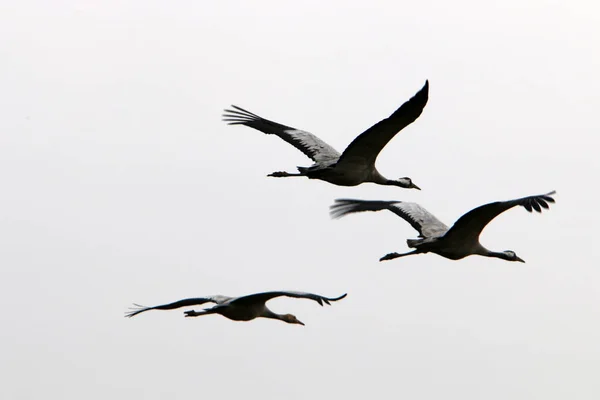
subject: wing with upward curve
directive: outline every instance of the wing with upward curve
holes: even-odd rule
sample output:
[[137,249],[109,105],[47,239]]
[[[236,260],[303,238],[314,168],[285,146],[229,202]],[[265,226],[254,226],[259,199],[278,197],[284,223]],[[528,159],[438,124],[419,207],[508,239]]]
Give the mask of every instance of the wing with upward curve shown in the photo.
[[230,304],[245,304],[264,303],[276,297],[282,297],[301,298],[310,299],[317,302],[322,306],[324,303],[329,305],[333,301],[337,301],[342,299],[347,296],[347,293],[335,298],[330,298],[315,294],[305,292],[289,291],[273,291],[271,292],[265,292],[239,297],[231,300]]
[[396,134],[416,120],[421,114],[428,100],[428,93],[429,85],[427,80],[422,89],[406,102],[387,118],[377,123],[354,139],[345,150],[339,160],[338,164],[342,164],[347,161],[354,162],[361,159],[366,165],[374,165],[376,159],[381,151]]
[[446,234],[445,237],[453,237],[465,241],[477,241],[481,233],[487,224],[500,214],[516,206],[522,206],[529,212],[535,211],[541,213],[543,209],[549,209],[549,203],[553,203],[556,201],[551,197],[557,192],[553,191],[545,194],[530,196],[512,200],[495,202],[483,205],[468,212],[458,219]]

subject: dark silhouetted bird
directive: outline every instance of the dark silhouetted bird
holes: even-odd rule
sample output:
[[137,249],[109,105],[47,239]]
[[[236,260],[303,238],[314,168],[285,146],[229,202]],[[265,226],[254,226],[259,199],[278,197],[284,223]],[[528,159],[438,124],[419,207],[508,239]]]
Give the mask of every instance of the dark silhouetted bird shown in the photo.
[[335,298],[329,298],[315,294],[302,292],[288,291],[274,291],[248,295],[239,297],[229,297],[220,295],[198,298],[190,298],[163,305],[148,307],[134,304],[135,308],[126,313],[126,317],[132,317],[143,312],[151,310],[168,310],[208,303],[215,303],[216,305],[212,307],[198,312],[193,310],[184,312],[186,317],[194,317],[212,314],[219,314],[229,319],[236,321],[248,321],[259,317],[266,318],[276,319],[293,324],[305,325],[292,314],[278,314],[273,312],[267,307],[265,303],[273,298],[282,297],[302,298],[314,300],[321,305],[340,300],[347,296],[344,294]]
[[549,203],[554,203],[554,191],[546,194],[526,197],[513,200],[493,202],[476,208],[463,215],[449,228],[421,206],[415,203],[396,201],[370,201],[347,199],[337,199],[330,209],[331,216],[336,219],[348,214],[367,211],[389,210],[405,220],[420,233],[419,239],[407,239],[407,245],[416,250],[406,253],[390,253],[379,260],[383,261],[414,254],[418,254],[431,252],[452,260],[458,260],[471,255],[479,255],[489,257],[495,257],[510,261],[525,262],[510,250],[495,252],[487,249],[480,244],[479,239],[480,234],[487,224],[500,214],[516,206],[521,206],[530,212],[534,211],[541,212],[542,208],[549,209]]
[[313,134],[273,122],[236,106],[231,106],[235,109],[226,109],[222,119],[232,125],[243,125],[254,128],[267,134],[274,134],[297,148],[314,161],[313,165],[309,167],[298,167],[299,173],[277,172],[268,175],[274,177],[305,176],[312,179],[317,179],[341,186],[354,186],[367,182],[371,182],[382,185],[391,185],[407,188],[421,189],[407,177],[394,180],[387,179],[379,173],[375,165],[378,154],[397,133],[413,122],[419,117],[428,101],[428,81],[418,93],[399,108],[389,117],[377,123],[354,139],[342,154]]

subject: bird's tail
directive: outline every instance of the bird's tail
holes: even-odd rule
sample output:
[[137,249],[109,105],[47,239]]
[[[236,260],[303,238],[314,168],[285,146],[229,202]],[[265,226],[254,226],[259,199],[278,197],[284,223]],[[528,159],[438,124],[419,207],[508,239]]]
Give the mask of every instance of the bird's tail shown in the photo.
[[415,248],[420,244],[422,243],[423,239],[407,239],[407,246],[410,248]]

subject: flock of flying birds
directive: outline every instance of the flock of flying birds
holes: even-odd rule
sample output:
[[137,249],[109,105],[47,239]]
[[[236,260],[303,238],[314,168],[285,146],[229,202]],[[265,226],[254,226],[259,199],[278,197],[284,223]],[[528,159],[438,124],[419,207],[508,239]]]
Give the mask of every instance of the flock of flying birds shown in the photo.
[[[225,110],[222,119],[230,125],[244,125],[269,134],[274,134],[295,147],[313,160],[314,164],[308,167],[298,167],[298,173],[277,171],[267,175],[273,177],[305,177],[322,180],[338,186],[354,186],[367,182],[383,185],[390,185],[421,190],[409,177],[393,180],[385,178],[377,169],[375,165],[378,154],[396,134],[416,120],[422,112],[428,100],[429,85],[427,80],[422,89],[387,118],[380,121],[355,138],[342,154],[313,134],[271,121],[238,107]],[[382,257],[380,261],[411,255],[431,252],[452,260],[459,260],[471,255],[501,258],[508,261],[525,262],[510,250],[498,252],[489,250],[479,242],[479,236],[487,224],[500,214],[516,206],[522,206],[529,212],[540,212],[554,202],[553,191],[545,194],[529,196],[506,201],[498,201],[480,206],[464,214],[449,228],[432,214],[416,203],[397,201],[382,201],[347,199],[337,199],[330,209],[331,218],[338,218],[351,214],[366,211],[389,210],[409,223],[419,234],[418,239],[407,239],[407,246],[415,250],[405,253],[390,253]],[[293,324],[305,325],[292,314],[276,314],[266,306],[266,301],[279,297],[305,298],[315,301],[321,305],[343,299],[346,295],[330,298],[311,293],[290,291],[273,291],[239,297],[215,296],[185,299],[159,306],[147,307],[136,304],[125,316],[132,317],[148,310],[168,310],[214,302],[213,307],[197,311],[184,311],[185,317],[194,317],[212,314],[219,314],[234,321],[248,321],[259,317],[276,319]]]

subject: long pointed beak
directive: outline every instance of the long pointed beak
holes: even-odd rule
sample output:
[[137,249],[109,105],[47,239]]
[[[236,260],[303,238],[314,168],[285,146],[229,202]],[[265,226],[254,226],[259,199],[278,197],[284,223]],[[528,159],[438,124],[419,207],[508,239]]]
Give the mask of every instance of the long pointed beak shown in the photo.
[[304,326],[306,325],[302,322],[298,320],[297,323],[303,326]]
[[417,184],[412,183],[410,188],[415,188],[413,189],[421,190],[421,188],[416,185]]
[[518,257],[516,257],[516,261],[524,263],[526,262],[522,259]]

